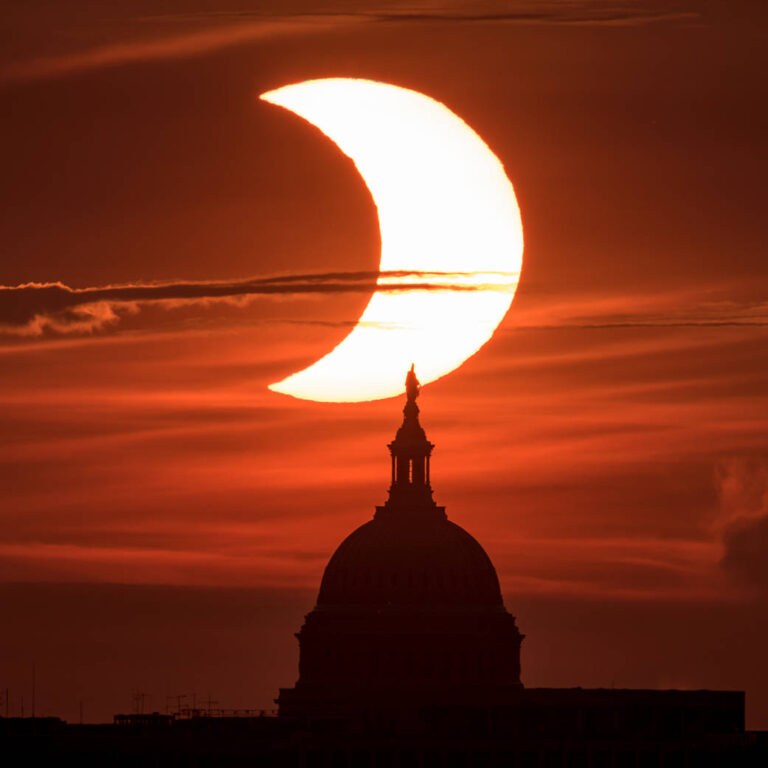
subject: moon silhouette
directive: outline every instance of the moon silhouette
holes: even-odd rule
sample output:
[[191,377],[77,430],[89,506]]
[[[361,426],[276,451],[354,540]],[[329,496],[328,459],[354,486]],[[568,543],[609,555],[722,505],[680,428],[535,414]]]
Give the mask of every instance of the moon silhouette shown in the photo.
[[[380,284],[385,290],[374,292],[356,326],[340,344],[314,364],[270,386],[272,390],[303,399],[327,402],[356,402],[392,397],[404,392],[403,373],[414,363],[423,384],[452,372],[489,340],[512,304],[522,263],[523,237],[520,214],[514,191],[499,159],[465,122],[441,103],[413,90],[370,80],[337,78],[306,81],[263,93],[259,98],[295,113],[322,131],[353,161],[371,193],[378,212],[381,239]],[[435,289],[389,292],[400,283],[414,280],[384,274],[395,270],[429,275]]]

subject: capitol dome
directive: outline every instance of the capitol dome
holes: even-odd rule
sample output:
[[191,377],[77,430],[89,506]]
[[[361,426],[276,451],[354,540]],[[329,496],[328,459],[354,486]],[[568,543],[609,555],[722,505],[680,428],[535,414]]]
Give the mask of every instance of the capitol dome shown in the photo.
[[457,703],[476,701],[477,697],[520,688],[520,649],[522,638],[513,615],[505,610],[495,568],[481,545],[461,527],[448,520],[444,508],[434,501],[430,478],[430,459],[433,448],[419,422],[419,384],[412,369],[406,380],[407,397],[403,422],[390,445],[391,482],[386,503],[377,507],[373,519],[356,529],[339,546],[325,569],[316,604],[299,631],[299,678],[294,688],[281,690],[277,701],[281,714],[293,718],[357,717],[368,723],[396,703],[401,711],[405,702],[422,709],[448,697]]
[[323,577],[317,602],[318,607],[343,606],[502,606],[502,599],[498,579],[493,564],[479,543],[461,527],[449,521],[440,507],[433,508],[432,513],[411,514],[388,510],[382,506],[373,519],[356,530],[343,541],[329,561]]

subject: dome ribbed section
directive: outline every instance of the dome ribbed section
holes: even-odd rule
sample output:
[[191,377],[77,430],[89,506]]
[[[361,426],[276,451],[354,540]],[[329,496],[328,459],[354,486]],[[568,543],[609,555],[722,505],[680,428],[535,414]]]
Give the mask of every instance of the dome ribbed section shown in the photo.
[[329,561],[323,577],[318,598],[318,607],[343,606],[501,606],[502,599],[497,575],[491,561],[479,543],[462,528],[446,519],[440,507],[411,514],[387,514],[382,507],[374,519],[357,529],[343,541]]

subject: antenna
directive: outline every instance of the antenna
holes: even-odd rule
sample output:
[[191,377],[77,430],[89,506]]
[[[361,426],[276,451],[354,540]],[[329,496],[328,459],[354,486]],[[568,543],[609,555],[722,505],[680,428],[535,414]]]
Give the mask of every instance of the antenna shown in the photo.
[[182,700],[187,698],[188,694],[180,694],[172,696],[167,696],[165,700],[175,701],[176,705],[175,713],[180,713],[182,706]]
[[135,714],[144,714],[144,705],[145,701],[148,697],[148,694],[138,689],[132,691],[132,697],[134,705]]
[[218,704],[219,702],[215,700],[212,700],[210,692],[207,695],[207,699],[203,701],[203,705],[207,714],[210,716],[211,714],[213,704]]

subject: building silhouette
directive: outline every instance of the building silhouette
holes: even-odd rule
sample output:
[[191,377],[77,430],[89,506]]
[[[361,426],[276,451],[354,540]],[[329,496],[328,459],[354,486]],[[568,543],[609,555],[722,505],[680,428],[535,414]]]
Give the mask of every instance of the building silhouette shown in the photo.
[[523,637],[504,606],[495,568],[479,543],[461,527],[447,519],[445,509],[435,503],[430,482],[430,458],[433,447],[419,422],[418,383],[412,369],[407,376],[407,397],[403,422],[389,446],[391,457],[391,483],[387,503],[376,508],[374,517],[343,540],[324,571],[316,606],[297,635],[300,646],[299,679],[294,688],[281,690],[278,701],[281,716],[312,719],[342,717],[358,728],[396,720],[405,728],[433,700],[464,704],[479,697],[500,696],[520,687],[520,648]]
[[325,568],[316,603],[299,631],[299,675],[294,687],[279,690],[277,714],[189,710],[169,716],[160,714],[116,715],[112,725],[69,725],[56,718],[0,719],[0,755],[28,763],[130,766],[266,766],[278,768],[695,768],[768,765],[768,734],[744,732],[744,692],[716,691],[525,688],[521,681],[520,650],[524,636],[504,605],[495,568],[479,542],[451,521],[432,496],[430,460],[433,447],[419,421],[419,384],[412,367],[407,376],[403,423],[390,444],[391,478],[388,497],[372,518],[342,541]]

